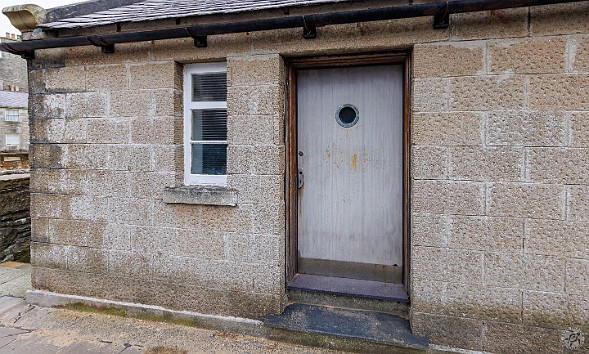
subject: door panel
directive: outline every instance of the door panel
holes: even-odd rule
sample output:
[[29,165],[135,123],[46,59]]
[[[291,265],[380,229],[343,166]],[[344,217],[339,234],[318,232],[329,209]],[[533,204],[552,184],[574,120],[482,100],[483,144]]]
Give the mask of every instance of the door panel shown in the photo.
[[[403,65],[380,65],[374,66],[325,69],[297,70],[297,93],[299,168],[304,176],[304,182],[299,191],[298,240],[299,272],[361,279],[400,282],[403,261]],[[357,108],[358,119],[354,126],[348,127],[338,124],[336,113],[344,104]],[[346,122],[350,122],[349,111]]]

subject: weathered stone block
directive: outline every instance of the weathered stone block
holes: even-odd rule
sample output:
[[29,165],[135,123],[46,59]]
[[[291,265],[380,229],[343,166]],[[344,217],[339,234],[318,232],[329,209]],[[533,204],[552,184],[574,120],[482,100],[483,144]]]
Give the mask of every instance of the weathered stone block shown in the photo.
[[83,272],[100,273],[106,272],[108,262],[107,257],[104,251],[100,249],[85,247],[79,247],[71,246],[67,248],[67,266],[68,270]]
[[541,75],[529,77],[529,107],[533,109],[542,110],[556,109],[573,110],[585,110],[589,109],[589,75],[583,74],[578,74],[574,75]]
[[282,79],[281,74],[283,63],[281,57],[277,54],[262,54],[260,55],[234,56],[229,56],[227,62],[227,77],[229,86],[252,86],[280,84]]
[[589,72],[589,36],[585,35],[570,36],[568,43],[570,48],[569,69],[574,72]]
[[564,71],[567,52],[566,43],[566,37],[541,37],[537,38],[528,38],[517,40],[512,40],[494,41],[489,46],[489,55],[490,71],[496,73],[559,73]]
[[443,296],[443,306],[442,314],[459,317],[463,317],[476,318],[488,320],[498,320],[508,322],[521,322],[522,302],[522,291],[518,289],[512,289],[500,287],[490,287],[477,284],[463,284],[449,283],[447,286]]
[[155,62],[129,65],[129,88],[138,90],[145,89],[150,89],[167,88],[174,89],[176,68],[176,65],[174,61],[170,61],[166,62]]
[[571,132],[570,143],[572,147],[576,147],[583,148],[589,147],[589,112],[571,112],[569,118],[570,116],[570,126]]
[[451,159],[450,169],[449,175],[452,180],[498,181],[519,181],[523,180],[524,174],[524,150],[520,148],[500,148],[464,147],[458,146],[450,149]]
[[49,241],[53,244],[93,247],[101,247],[103,243],[103,233],[106,227],[106,223],[99,223],[86,221],[76,220],[50,219],[49,224]]
[[589,32],[589,4],[580,1],[575,3],[538,6],[530,7],[530,33],[535,36],[544,35],[583,33]]
[[102,235],[103,242],[103,246],[105,249],[122,250],[131,250],[130,237],[132,227],[127,225],[108,223],[104,229]]
[[433,78],[429,79],[417,79],[413,80],[412,85],[413,92],[412,93],[412,108],[414,113],[427,112],[443,112],[448,111],[449,87],[449,79],[439,78]]
[[567,218],[570,220],[589,221],[589,187],[585,186],[569,186],[567,194]]
[[482,253],[473,251],[447,249],[430,247],[416,246],[412,252],[412,273],[414,277],[421,279],[428,279],[434,281],[440,281],[472,284],[482,282],[482,261],[483,257]]
[[449,156],[448,149],[443,147],[415,146],[411,148],[412,159],[411,168],[411,175],[413,179],[448,179],[448,162]]
[[487,121],[486,144],[491,145],[528,146],[564,146],[567,142],[566,118],[564,112],[550,110],[544,111],[531,111],[510,110],[506,111],[494,111],[490,113]]
[[129,142],[129,122],[124,119],[112,119],[109,118],[105,119],[86,119],[87,127],[86,143],[97,144],[123,144]]
[[415,78],[474,75],[481,74],[484,70],[484,61],[485,43],[481,42],[456,42],[447,44],[419,44],[414,46],[413,51],[413,73]]
[[173,172],[164,173],[144,172],[137,173],[129,173],[130,195],[134,197],[159,199],[163,197],[164,193],[164,188],[174,186],[175,182],[175,177]]
[[200,230],[201,222],[200,216],[202,207],[197,205],[177,204],[167,204],[160,202],[155,202],[153,208],[153,220],[155,226],[170,227],[179,227],[187,229]]
[[[99,66],[88,66],[86,73],[86,87],[88,91],[120,91],[129,89],[129,78],[127,65],[101,65]],[[131,87],[132,89],[136,89],[135,87]]]
[[64,195],[50,194],[31,193],[31,218],[43,218],[47,217],[52,218],[65,218],[69,217],[70,198]]
[[479,183],[463,182],[427,181],[413,181],[412,211],[419,212],[443,214],[476,215],[483,215],[485,198],[484,193],[484,185]]
[[243,114],[250,115],[273,115],[284,110],[280,105],[279,95],[280,91],[280,86],[276,85],[260,85],[255,87],[247,86],[242,86],[228,87],[228,115],[231,116]]
[[533,182],[563,184],[589,184],[589,149],[548,148],[528,148],[528,165],[527,169],[528,179]]
[[572,323],[572,316],[568,308],[568,295],[545,292],[541,292],[525,291],[523,298],[523,316],[524,324],[530,326],[560,329],[565,328]]
[[139,118],[131,119],[130,124],[130,142],[133,144],[174,144],[174,125],[175,117],[159,117],[151,118],[141,117]]
[[108,145],[96,144],[91,145],[87,144],[67,144],[67,158],[65,166],[71,169],[104,169],[108,167],[109,157],[109,149]]
[[559,256],[564,256],[574,258],[582,258],[589,259],[589,235],[587,231],[589,228],[589,224],[584,222],[545,220],[528,219],[526,222],[526,235],[525,244],[526,252],[533,254]]
[[523,217],[549,219],[563,219],[565,215],[564,201],[565,199],[565,191],[564,186],[553,185],[512,183],[499,183],[491,185],[489,194],[490,198],[489,205],[489,216]]
[[48,244],[44,243],[32,242],[31,245],[31,263],[34,267],[38,267],[62,269],[66,269],[67,265],[67,247]]
[[86,77],[86,68],[83,66],[68,66],[66,67],[45,69],[45,83],[47,91],[60,92],[78,92],[87,90],[85,81]]
[[44,168],[51,169],[58,169],[66,166],[67,149],[67,145],[59,144],[30,144],[30,161],[29,161],[31,168],[36,169]]
[[82,181],[84,189],[82,193],[87,196],[120,197],[133,196],[130,191],[130,174],[122,171],[98,170],[78,171],[81,175],[79,178],[83,180]]
[[[123,171],[139,171],[148,172],[153,171],[154,167],[152,162],[154,153],[152,149],[149,145],[132,145],[121,144],[117,145],[108,145],[108,161],[107,168],[109,169]],[[92,147],[102,147],[99,145],[92,145]]]
[[441,215],[433,214],[413,213],[412,216],[411,244],[417,246],[447,247],[449,228],[449,217]]
[[49,94],[45,93],[43,94],[32,94],[29,98],[29,118],[32,122],[37,119],[61,119],[65,117],[66,108],[65,110],[66,94]]
[[567,259],[566,276],[566,286],[567,294],[580,295],[586,295],[589,290],[589,260],[575,259]]
[[459,249],[465,249],[502,252],[516,252],[522,250],[523,240],[524,224],[522,219],[483,217],[466,217],[455,215],[448,217],[448,225],[449,231],[447,243],[449,247]]
[[[226,258],[225,251],[225,246],[226,238],[231,238],[232,236],[220,233],[206,234],[196,231],[198,230],[179,229],[176,235],[177,239],[174,242],[174,250],[173,255],[181,257],[188,257],[197,259],[222,260]],[[253,245],[248,245],[247,249]]]
[[[83,196],[72,196],[69,205],[69,216],[70,214],[72,219],[99,221],[106,221],[109,216],[110,210],[109,211],[108,199],[104,197],[96,197],[81,195]],[[66,218],[68,214],[64,214],[58,217]]]
[[560,339],[560,331],[517,324],[513,324],[491,321],[486,323],[486,330],[484,336],[484,344],[483,349],[488,352],[499,353],[541,353],[545,354],[552,353],[557,353],[562,351],[562,343]]
[[228,117],[228,142],[232,145],[271,145],[269,144],[279,145],[284,144],[283,120],[278,114],[273,115],[259,115],[255,116],[239,115],[235,115]]
[[107,115],[108,103],[108,93],[104,92],[101,93],[97,92],[87,92],[83,93],[68,93],[66,97],[66,117],[71,118],[105,117]]
[[431,343],[474,350],[482,350],[483,321],[473,319],[436,315],[431,314],[414,312],[411,317],[411,327],[414,334],[427,337]]
[[412,143],[416,145],[434,145],[441,146],[464,145],[483,145],[483,137],[481,133],[483,129],[483,118],[481,114],[469,112],[453,112],[451,113],[416,113],[412,118]]
[[[589,323],[587,323],[586,319],[589,318],[589,299],[584,295],[569,295],[569,310],[572,316],[572,327],[576,327],[582,329],[586,334],[589,330]],[[587,346],[587,343],[584,344]]]
[[31,218],[31,241],[36,242],[48,242],[49,238],[48,230],[49,218]]
[[[268,203],[264,205],[249,207],[251,211],[252,227],[252,232],[258,234],[266,234],[277,235],[285,238],[285,214],[286,216],[284,200],[283,202],[282,200],[273,204]],[[264,220],[264,222],[259,222],[260,220]]]
[[275,264],[281,253],[281,243],[279,237],[272,235],[246,234],[235,233],[237,234],[228,234],[226,238],[225,245],[227,249],[227,259],[235,263],[239,264],[244,262],[261,265],[268,265]]
[[524,276],[525,261],[521,253],[512,252],[510,253],[486,253],[484,256],[484,283],[489,286],[505,288],[520,288],[523,286]]
[[458,14],[452,14],[450,21],[451,40],[480,39],[494,38],[525,37],[528,35],[528,23],[527,8],[516,8],[510,9]]
[[153,200],[149,199],[129,198],[108,198],[108,221],[112,223],[125,223],[125,224],[142,226],[151,224],[151,216],[153,212]]
[[238,204],[238,207],[209,206],[202,206],[200,217],[200,224],[204,234],[235,232],[239,230],[239,232],[247,233],[251,232],[253,217],[251,210]]
[[565,274],[565,259],[556,257],[537,255],[526,255],[524,258],[524,274],[523,285],[525,289],[546,292],[561,293],[565,291],[565,278],[567,277]]
[[271,146],[256,146],[230,145],[228,148],[228,158],[227,165],[229,174],[241,174],[264,175],[281,175],[284,173],[285,159],[285,150],[283,146],[269,145]]
[[498,76],[482,76],[450,78],[450,94],[449,105],[451,110],[492,110],[515,109],[521,108],[524,104],[525,86],[523,76],[509,74]]

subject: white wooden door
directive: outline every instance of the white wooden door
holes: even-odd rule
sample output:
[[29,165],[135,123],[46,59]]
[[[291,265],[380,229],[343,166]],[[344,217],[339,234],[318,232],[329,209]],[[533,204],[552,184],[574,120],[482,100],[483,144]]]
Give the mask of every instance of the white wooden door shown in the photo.
[[359,67],[298,70],[297,74],[298,150],[299,183],[298,232],[298,272],[302,273],[398,283],[402,281],[403,249],[403,65],[377,65]]

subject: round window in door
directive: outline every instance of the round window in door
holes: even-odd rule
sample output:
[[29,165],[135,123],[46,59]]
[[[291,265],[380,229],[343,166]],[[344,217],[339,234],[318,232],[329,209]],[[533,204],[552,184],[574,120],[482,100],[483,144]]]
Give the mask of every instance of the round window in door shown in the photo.
[[358,110],[354,105],[350,104],[344,104],[337,109],[336,114],[336,120],[339,125],[345,128],[350,128],[354,126],[358,122],[359,118],[359,114]]

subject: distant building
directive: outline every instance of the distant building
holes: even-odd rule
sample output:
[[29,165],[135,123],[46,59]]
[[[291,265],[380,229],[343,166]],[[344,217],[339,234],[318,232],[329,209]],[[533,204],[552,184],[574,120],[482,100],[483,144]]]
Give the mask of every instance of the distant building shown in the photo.
[[[28,90],[26,61],[19,56],[4,52],[0,52],[0,152],[29,151],[28,102]],[[20,40],[20,36],[14,34],[6,33],[6,37],[0,37],[0,43]]]
[[27,110],[28,93],[20,91],[10,91],[2,90],[0,93],[0,151],[28,151],[29,143],[28,109]]

